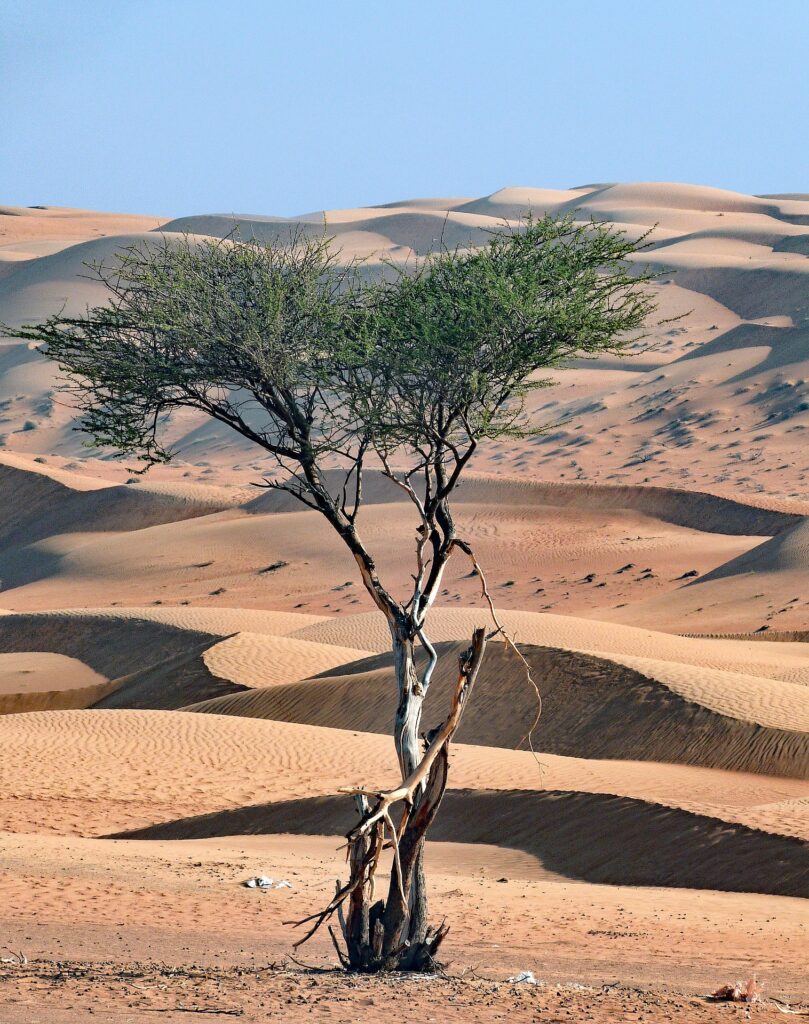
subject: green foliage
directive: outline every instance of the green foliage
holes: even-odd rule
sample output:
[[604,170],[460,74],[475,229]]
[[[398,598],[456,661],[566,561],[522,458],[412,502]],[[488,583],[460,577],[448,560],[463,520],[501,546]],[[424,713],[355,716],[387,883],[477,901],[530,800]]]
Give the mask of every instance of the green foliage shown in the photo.
[[626,261],[640,246],[602,224],[576,225],[571,218],[526,220],[519,229],[495,233],[488,244],[476,250],[441,251],[429,256],[415,273],[399,272],[392,283],[381,286],[374,296],[376,346],[371,377],[377,386],[367,415],[375,409],[380,435],[394,445],[433,446],[454,437],[465,441],[524,433],[523,400],[530,391],[548,382],[536,375],[574,357],[621,352],[655,308],[645,284],[651,276]]
[[121,454],[139,454],[148,464],[172,457],[163,440],[166,415],[176,408],[198,409],[238,431],[269,451],[297,458],[307,436],[328,433],[330,415],[318,392],[334,378],[334,365],[345,366],[342,350],[357,331],[352,325],[359,307],[353,294],[353,268],[338,268],[326,238],[293,237],[287,245],[272,247],[253,242],[160,236],[121,251],[110,266],[95,265],[90,269],[109,288],[110,302],[76,318],[52,317],[43,324],[4,331],[44,343],[43,352],[60,364],[70,390],[83,413],[82,428],[98,446],[110,446]]
[[167,236],[123,250],[110,266],[94,266],[94,273],[109,289],[110,301],[75,318],[55,316],[43,323],[3,332],[44,343],[43,352],[58,362],[83,413],[82,427],[95,443],[154,462],[171,458],[164,431],[166,416],[178,408],[197,409],[244,435],[294,472],[321,464],[327,456],[355,461],[373,447],[385,458],[407,454],[422,468],[467,458],[479,440],[525,432],[525,395],[545,382],[540,374],[573,357],[620,351],[655,308],[645,285],[651,276],[627,261],[641,247],[607,226],[543,217],[497,233],[480,249],[439,251],[414,268],[396,269],[388,283],[362,283],[355,266],[339,266],[328,238],[297,235],[284,245]]

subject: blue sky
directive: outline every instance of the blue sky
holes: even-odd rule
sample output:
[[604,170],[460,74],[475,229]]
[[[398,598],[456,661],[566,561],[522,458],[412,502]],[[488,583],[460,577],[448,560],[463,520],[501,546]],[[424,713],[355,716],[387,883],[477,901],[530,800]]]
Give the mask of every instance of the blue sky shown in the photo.
[[379,0],[113,0],[0,0],[0,204],[53,204],[169,215],[214,212],[289,214],[429,195],[484,195],[506,185],[562,187],[616,179],[688,181],[750,192],[809,191],[809,0],[623,0],[550,3],[543,0],[403,0],[397,4]]

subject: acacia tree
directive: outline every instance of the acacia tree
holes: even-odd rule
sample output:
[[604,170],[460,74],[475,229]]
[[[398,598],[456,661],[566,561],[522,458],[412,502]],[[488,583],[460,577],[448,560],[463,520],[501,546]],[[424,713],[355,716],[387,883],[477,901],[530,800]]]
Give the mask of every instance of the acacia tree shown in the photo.
[[[469,541],[458,534],[449,501],[480,441],[524,436],[532,429],[524,404],[530,392],[548,382],[537,375],[575,356],[619,352],[655,308],[646,286],[651,276],[626,262],[641,246],[606,226],[544,217],[495,234],[480,249],[439,251],[381,283],[364,282],[356,266],[341,266],[326,237],[293,236],[288,243],[162,237],[122,251],[111,265],[93,268],[109,292],[109,302],[75,318],[57,315],[40,324],[3,330],[43,344],[44,353],[59,363],[92,442],[155,464],[174,454],[165,441],[167,420],[175,409],[196,409],[240,434],[273,460],[263,484],[286,491],[323,516],[351,552],[368,592],[390,628],[396,684],[393,737],[403,782],[391,792],[353,791],[360,818],[348,837],[349,878],[322,912],[308,919],[305,939],[335,913],[339,917],[344,946],[329,927],[342,962],[355,970],[430,969],[447,929],[428,925],[422,846],[447,784],[449,746],[471,693],[490,633],[478,628],[459,662],[458,679],[446,718],[420,740],[422,707],[438,657],[428,637],[428,616],[452,554],[461,550],[483,578]],[[398,596],[381,578],[359,528],[364,473],[373,465],[402,490],[415,507],[416,525],[412,588]],[[384,846],[394,847],[388,897],[374,901],[375,872]]]

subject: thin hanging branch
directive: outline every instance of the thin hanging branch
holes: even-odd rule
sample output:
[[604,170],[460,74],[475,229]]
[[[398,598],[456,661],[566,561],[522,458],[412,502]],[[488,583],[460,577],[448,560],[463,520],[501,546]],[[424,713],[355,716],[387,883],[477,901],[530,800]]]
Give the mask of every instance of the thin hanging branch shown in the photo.
[[508,631],[499,619],[487,585],[486,578],[470,544],[462,539],[456,539],[455,546],[469,557],[475,572],[480,581],[482,595],[488,606],[491,618],[496,628],[496,632],[488,635],[490,639],[497,634],[502,635],[507,645],[522,663],[524,668],[526,681],[533,690],[536,698],[536,714],[530,727],[517,744],[517,750],[527,741],[530,750],[536,760],[537,756],[533,746],[533,735],[538,725],[542,712],[542,697],[539,687],[533,678],[530,664],[519,649]]

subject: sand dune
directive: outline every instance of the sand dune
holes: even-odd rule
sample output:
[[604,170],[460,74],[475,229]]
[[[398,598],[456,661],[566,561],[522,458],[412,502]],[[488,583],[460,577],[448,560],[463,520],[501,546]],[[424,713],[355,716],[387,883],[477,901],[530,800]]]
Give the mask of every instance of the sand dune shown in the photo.
[[52,206],[17,207],[4,205],[0,207],[0,252],[18,251],[25,259],[29,254],[38,256],[46,246],[66,247],[85,240],[106,235],[119,235],[134,231],[152,231],[162,223],[162,218],[129,214],[110,213]]
[[[49,486],[48,481],[70,491],[91,491],[105,488],[107,484],[90,472],[63,469],[56,465],[49,464],[45,459],[35,460],[5,449],[0,455],[0,472],[17,471],[8,474],[5,478],[19,485],[24,485],[24,474],[29,474],[31,483],[37,483],[43,487]],[[4,503],[2,521],[7,522],[11,509],[7,498]],[[54,486],[53,493],[61,493]]]
[[150,230],[106,236],[77,244],[25,264],[12,275],[0,282],[0,321],[11,326],[38,321],[62,310],[69,316],[83,313],[87,305],[100,305],[106,302],[107,294],[103,285],[93,277],[90,268],[95,264],[110,264],[115,254],[128,247],[144,245],[170,235],[161,228],[159,236]]
[[[462,478],[454,498],[454,504],[503,504],[548,506],[552,509],[632,510],[671,524],[701,531],[729,535],[769,537],[801,522],[809,507],[783,502],[779,509],[774,502],[753,498],[743,502],[716,495],[675,488],[647,487],[549,482],[499,475],[468,474]],[[411,499],[378,470],[367,470],[363,482],[363,501],[368,504],[397,503],[407,505]],[[241,506],[244,510],[256,513],[305,511],[305,506],[285,491],[269,490]],[[336,470],[325,473],[326,482],[335,495],[340,495],[345,475]],[[351,501],[356,491],[355,484],[347,489]]]
[[[395,779],[396,771],[389,737],[283,723],[166,711],[106,710],[10,715],[0,719],[4,781],[29,766],[12,789],[4,784],[0,801],[13,831],[39,831],[43,828],[42,808],[48,807],[46,830],[70,834],[96,834],[136,828],[183,817],[252,805],[259,800],[275,801],[334,794],[339,787],[363,780],[378,786]],[[680,766],[575,759],[545,755],[542,772],[530,753],[459,744],[454,749],[451,776],[453,789],[570,790],[620,796],[687,810],[777,832],[766,805],[800,798],[807,790],[804,782]]]
[[319,644],[284,636],[271,636],[267,634],[241,632],[236,635],[208,648],[203,655],[204,664],[216,677],[253,688],[271,687],[306,678],[356,659],[358,651],[327,644]]
[[[349,256],[401,259],[435,248],[443,234],[447,244],[478,244],[492,227],[515,221],[528,210],[611,220],[636,235],[652,228],[652,247],[642,258],[665,271],[658,288],[665,317],[691,311],[687,318],[654,331],[653,348],[634,364],[647,372],[611,383],[603,367],[561,372],[564,384],[553,397],[553,419],[574,425],[532,442],[481,449],[477,468],[538,477],[707,488],[731,495],[762,492],[807,498],[809,488],[802,442],[809,391],[804,365],[807,266],[804,241],[809,235],[809,202],[801,195],[756,197],[697,185],[639,182],[592,185],[566,190],[511,186],[479,199],[420,199],[351,210],[320,211],[293,218],[199,214],[162,225],[168,231],[190,230],[221,237],[238,221],[247,232],[270,238],[295,229],[322,232],[324,220]],[[52,312],[67,298],[77,309],[100,295],[78,277],[87,258],[103,258],[128,241],[148,239],[149,233],[132,233],[97,239],[51,253],[19,251],[19,267],[0,283],[0,319],[13,322]],[[47,409],[47,394],[53,387],[51,368],[24,346],[6,345],[3,359],[16,423],[33,422],[37,428],[9,434],[10,446],[29,453],[78,452],[67,411]],[[193,416],[171,428],[184,458],[213,457],[228,473],[236,461],[245,480],[251,454],[220,428],[203,427]],[[31,222],[20,238],[38,238],[42,224],[57,231],[93,217],[80,211],[18,211],[0,220],[0,227]],[[689,368],[679,384],[655,381],[660,372],[685,354]],[[758,348],[733,330],[752,326],[763,328]],[[768,462],[752,474],[747,463],[756,460],[766,433]],[[699,362],[712,353],[741,353],[746,360]]]
[[0,545],[17,547],[34,543],[42,538],[75,531],[98,532],[137,530],[153,525],[204,515],[239,505],[245,496],[241,490],[190,484],[137,484],[130,486],[109,486],[81,475],[45,469],[18,456],[1,455],[0,460]]
[[700,212],[747,212],[788,219],[798,216],[809,216],[809,212],[802,203],[773,197],[750,196],[728,190],[700,185],[660,182],[613,184],[588,192],[586,209],[592,209],[606,198],[623,204],[652,209],[669,208]]
[[52,612],[34,613],[27,617],[33,622],[57,619],[92,618],[125,626],[132,620],[157,623],[171,628],[206,633],[216,636],[226,636],[239,631],[240,627],[250,632],[282,636],[323,620],[323,616],[300,613],[257,609],[178,606],[149,606],[145,607],[107,607],[57,610]]
[[39,238],[43,233],[61,237],[70,237],[73,229],[81,235],[113,233],[111,227],[135,222],[149,223],[150,228],[157,227],[163,219],[144,215],[99,211],[51,205],[39,205],[23,207],[10,205],[0,205],[0,216],[10,218],[0,222],[0,232],[14,241]]
[[64,690],[85,687],[91,684],[106,681],[97,673],[76,659],[50,653],[37,652],[11,655],[0,655],[0,696],[13,695],[19,693],[31,693],[52,688],[56,680]]
[[478,245],[485,242],[493,225],[489,217],[465,211],[430,210],[425,208],[386,207],[370,210],[337,210],[307,215],[303,218],[260,218],[232,215],[213,215],[185,217],[167,223],[162,230],[225,238],[237,231],[240,237],[286,243],[297,230],[313,236],[326,235],[335,239],[335,244],[343,259],[366,258],[394,249],[400,249],[402,258],[431,251],[442,241],[449,247]]
[[87,707],[105,691],[108,685],[106,678],[77,659],[58,654],[36,651],[0,655],[0,715],[25,712]]
[[[40,609],[97,604],[98,587],[103,586],[107,602],[141,606],[155,602],[271,607],[327,616],[371,608],[371,602],[356,579],[356,565],[344,546],[315,511],[259,511],[251,501],[248,506],[112,535],[64,534],[0,556],[0,573],[5,581],[3,602],[17,609]],[[739,534],[740,529],[765,530],[795,521],[791,512],[730,506],[706,495],[703,516],[708,526],[720,524],[720,516],[727,511],[728,533],[718,534],[665,521],[684,518],[684,499],[662,494],[644,498],[573,489],[559,493],[475,480],[456,509],[458,524],[488,570],[500,606],[573,612],[632,602],[681,587],[684,572],[701,574],[761,543],[760,537]],[[413,570],[412,538],[418,516],[409,503],[380,501],[363,509],[357,525],[394,590],[404,592]],[[458,555],[450,567],[442,603],[482,604],[478,581],[470,577],[467,560]],[[630,507],[648,505],[648,514]]]
[[[220,238],[234,229],[269,240],[298,231],[333,234],[344,259],[363,258],[366,275],[382,273],[382,260],[414,261],[440,244],[471,246],[532,210],[607,220],[650,245],[640,259],[662,272],[654,288],[665,319],[626,361],[607,356],[554,370],[555,388],[532,394],[529,406],[546,433],[481,447],[456,497],[455,518],[481,560],[502,619],[522,645],[544,697],[534,756],[516,748],[536,710],[535,695],[503,643],[493,642],[451,757],[450,789],[428,855],[443,912],[486,963],[505,954],[480,936],[507,931],[521,967],[555,956],[625,980],[653,949],[656,982],[687,954],[711,973],[756,953],[759,964],[796,963],[803,938],[791,898],[807,894],[809,722],[809,464],[805,453],[809,418],[809,195],[753,196],[699,186],[642,182],[592,184],[566,190],[512,186],[483,197],[425,198],[289,217],[193,214],[161,227]],[[314,910],[333,889],[336,840],[353,813],[341,785],[389,785],[398,778],[390,734],[394,695],[387,627],[358,582],[355,564],[321,519],[281,493],[247,487],[269,471],[254,449],[193,413],[174,416],[167,430],[179,462],[137,479],[102,451],[86,452],[71,409],[58,399],[55,368],[27,343],[3,339],[0,348],[0,811],[6,833],[0,897],[4,940],[61,951],[74,933],[103,951],[138,932],[139,951],[197,948],[194,933],[225,917],[228,940],[264,955],[289,944],[274,903],[237,886],[248,871],[283,870],[296,880],[295,905]],[[0,320],[18,324],[104,300],[83,264],[158,238],[158,219],[57,210],[0,210]],[[443,655],[425,706],[425,728],[443,716],[459,650],[488,615],[466,559],[450,564],[428,630]],[[397,594],[409,582],[415,515],[401,492],[369,466],[360,529]],[[125,841],[80,838],[124,833],[148,837]]]
[[205,653],[218,641],[209,639],[184,652],[112,681],[101,696],[91,704],[95,709],[135,709],[170,710],[183,707],[190,701],[200,700],[199,694],[208,694],[204,699],[215,699],[224,695],[241,692],[244,688],[211,673],[205,663]]
[[237,609],[174,608],[151,607],[147,608],[115,608],[70,610],[28,614],[8,613],[0,616],[0,652],[48,651],[78,659],[109,678],[119,678],[176,657],[183,657],[215,638],[227,637],[247,625],[252,633],[282,634],[319,620],[315,616]]
[[809,518],[802,520],[790,529],[748,552],[706,574],[702,581],[704,583],[714,580],[747,573],[768,573],[782,571],[809,574]]
[[[700,639],[673,635],[640,628],[573,617],[506,609],[502,614],[502,622],[518,642],[542,646],[559,647],[574,651],[659,658],[663,660],[750,674],[777,679],[790,667],[806,667],[809,663],[809,648],[802,644],[770,644],[758,641]],[[358,646],[362,636],[365,649],[384,651],[390,646],[385,623],[380,613],[371,612],[325,620],[296,631],[291,635],[316,642],[335,643],[345,647]],[[476,626],[489,624],[486,611],[460,608],[435,608],[431,613],[429,636],[435,641],[466,639]]]
[[668,595],[666,602],[653,598],[636,604],[629,618],[625,609],[606,612],[605,617],[655,626],[664,629],[684,629],[696,631],[701,620],[711,622],[710,631],[731,632],[736,628],[789,630],[788,622],[801,622],[809,603],[805,594],[805,583],[809,569],[809,519],[802,518],[798,523],[767,541],[717,567],[681,590]]
[[[522,646],[542,695],[542,716],[532,742],[539,751],[574,756],[671,762],[769,774],[809,778],[809,689],[798,684],[693,666],[617,655],[596,657],[563,650]],[[191,705],[187,710],[388,734],[396,689],[389,655],[364,659],[318,678],[265,690],[250,690]],[[518,659],[500,644],[490,648],[476,690],[458,734],[461,742],[511,748],[521,744],[537,712],[536,696]],[[440,645],[441,659],[425,704],[424,725],[426,729],[443,718],[457,674],[457,656],[463,645]]]
[[719,713],[768,728],[780,728],[788,721],[790,729],[800,732],[809,732],[809,667],[788,669],[780,675],[789,675],[789,680],[759,677],[739,672],[729,672],[701,666],[674,665],[660,660],[613,655],[612,659],[661,682],[685,698]]
[[[435,830],[436,841],[468,843],[495,843],[532,853],[550,873],[597,883],[655,886],[679,885],[688,888],[746,892],[751,890],[786,896],[808,896],[809,846],[800,840],[771,835],[715,819],[618,797],[554,791],[536,792],[488,792],[475,789],[448,791]],[[355,819],[344,798],[324,797],[229,811],[123,834],[118,838],[176,839],[283,832],[346,834]],[[772,872],[762,873],[762,863],[768,863]],[[729,877],[728,862],[735,866]]]
[[[0,691],[8,675],[7,697],[0,696],[0,712],[38,710],[47,707],[83,707],[172,709],[253,687],[297,680],[354,659],[359,652],[256,632],[239,633],[222,640],[230,626],[250,624],[267,631],[290,629],[314,618],[281,613],[242,612],[234,609],[218,615],[214,610],[180,608],[174,617],[169,609],[150,608],[58,613],[39,615],[4,615],[0,630],[0,672]],[[42,681],[52,676],[59,677],[59,695],[39,693],[42,689],[57,690],[55,682],[46,687]],[[69,666],[64,685],[55,668],[60,665]],[[16,692],[13,679],[25,680],[24,694]],[[89,665],[101,669],[111,681],[94,671]],[[30,655],[32,649],[55,652]],[[35,680],[26,678],[36,668]]]
[[31,651],[47,651],[77,659],[108,678],[117,678],[186,652],[194,646],[210,639],[210,633],[176,627],[133,616],[66,614],[61,613],[25,615],[10,613],[0,617],[0,649],[5,653],[23,653]]

